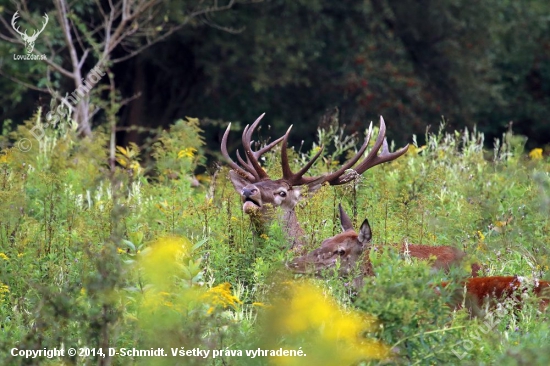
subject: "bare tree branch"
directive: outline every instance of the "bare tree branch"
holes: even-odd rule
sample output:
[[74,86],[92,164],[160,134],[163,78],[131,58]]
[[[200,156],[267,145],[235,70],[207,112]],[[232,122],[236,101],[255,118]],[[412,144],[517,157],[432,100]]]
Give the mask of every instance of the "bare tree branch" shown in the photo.
[[[98,111],[97,107],[92,106],[88,88],[83,79],[84,75],[83,70],[86,65],[92,64],[94,70],[106,70],[111,64],[125,61],[137,55],[153,45],[166,39],[190,23],[192,19],[196,19],[209,26],[231,33],[237,33],[243,30],[217,24],[211,17],[214,14],[232,9],[237,3],[257,3],[265,0],[229,0],[223,5],[217,0],[199,0],[180,23],[171,25],[154,21],[162,18],[163,4],[164,0],[109,0],[105,2],[94,0],[101,23],[86,22],[70,10],[72,3],[67,0],[54,0],[57,18],[64,42],[62,46],[58,46],[54,38],[46,37],[46,45],[50,55],[44,61],[47,65],[48,80],[50,80],[50,71],[55,71],[73,82],[79,96],[74,115],[79,125],[79,130],[86,135],[91,135],[91,120]],[[0,34],[0,39],[16,44],[23,44],[9,23],[0,16],[0,23],[7,29],[8,35]],[[3,75],[11,80],[31,89],[49,93],[56,99],[62,99],[49,82],[48,89],[36,87],[15,78]],[[119,102],[113,99],[116,91],[113,78],[109,74],[110,103],[114,106],[128,103],[140,95],[135,95]],[[117,58],[112,58],[112,52],[120,46],[127,54]],[[21,13],[30,14],[26,0],[20,0]],[[165,30],[158,31],[159,24],[165,26]],[[36,50],[32,50],[36,55],[43,55]],[[59,56],[65,56],[60,63]],[[94,92],[101,93],[101,87]]]
[[34,90],[45,93],[49,93],[49,91],[50,90],[38,87],[23,81],[19,79],[6,74],[0,69],[0,75],[12,81],[32,90]]

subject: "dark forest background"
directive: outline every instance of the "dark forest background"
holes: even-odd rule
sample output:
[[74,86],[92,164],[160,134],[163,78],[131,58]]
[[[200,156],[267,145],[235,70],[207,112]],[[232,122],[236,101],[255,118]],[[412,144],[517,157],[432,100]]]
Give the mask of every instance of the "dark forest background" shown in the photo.
[[[59,0],[27,3],[1,0],[0,91],[0,121],[4,135],[30,118],[40,106],[46,110],[55,106],[53,95],[72,92],[78,84],[74,72],[80,65],[82,75],[99,63],[110,73],[92,92],[91,99],[99,113],[75,116],[85,136],[116,119],[117,145],[126,145],[131,141],[142,143],[158,128],[165,128],[178,119],[187,116],[200,118],[210,153],[217,154],[221,135],[228,121],[236,122],[239,129],[266,111],[265,121],[279,136],[293,123],[292,143],[312,142],[323,114],[338,108],[340,121],[351,132],[363,129],[383,115],[388,126],[388,136],[399,145],[411,141],[412,134],[417,134],[421,142],[428,125],[435,131],[444,117],[448,129],[476,127],[485,133],[489,145],[513,123],[513,132],[528,136],[528,147],[545,146],[550,140],[550,3],[546,0],[365,0],[283,0],[238,2],[149,0],[133,1],[72,1]],[[13,54],[24,54],[24,47],[9,25],[15,10],[20,12],[21,29],[39,27],[43,13],[49,14],[49,23],[37,40],[34,53],[47,55],[49,61],[14,61]],[[136,6],[142,4],[151,6],[137,9],[136,16],[125,24],[122,16],[112,18],[112,28],[123,25],[124,37],[105,52],[108,11],[117,5]],[[75,64],[71,50],[83,62]],[[53,63],[71,72],[64,75]]]

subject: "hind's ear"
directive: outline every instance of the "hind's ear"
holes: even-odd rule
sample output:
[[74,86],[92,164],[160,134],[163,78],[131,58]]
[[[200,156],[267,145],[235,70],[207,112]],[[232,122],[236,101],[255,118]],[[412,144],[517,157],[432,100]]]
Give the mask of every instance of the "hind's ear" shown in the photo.
[[229,173],[230,179],[233,185],[238,192],[239,192],[245,187],[251,183],[246,179],[233,170],[230,170]]
[[372,238],[372,233],[370,225],[367,219],[365,219],[361,225],[358,237],[359,242],[363,244],[369,244]]
[[340,220],[342,231],[353,230],[353,226],[351,220],[344,210],[341,203],[339,205]]

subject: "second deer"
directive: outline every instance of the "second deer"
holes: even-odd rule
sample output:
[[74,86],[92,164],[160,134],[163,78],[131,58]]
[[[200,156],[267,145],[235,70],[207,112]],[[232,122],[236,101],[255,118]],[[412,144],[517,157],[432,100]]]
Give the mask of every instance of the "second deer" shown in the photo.
[[[348,276],[355,271],[357,274],[353,281],[356,285],[361,283],[359,277],[375,275],[369,256],[371,248],[372,231],[368,219],[364,220],[358,233],[354,231],[351,220],[340,204],[339,208],[341,225],[344,232],[323,241],[320,247],[306,254],[296,258],[287,265],[294,273],[313,273],[318,275],[324,270],[338,267],[340,276]],[[410,244],[404,244],[399,247],[400,252],[415,258],[426,260],[433,260],[432,267],[436,269],[441,269],[448,271],[451,266],[461,263],[467,254],[462,251],[450,246],[434,246]],[[472,264],[472,276],[476,278],[482,267],[477,264]]]
[[[460,287],[453,292],[451,297],[450,306],[454,309],[461,309],[463,306],[467,308],[472,316],[480,316],[484,315],[484,308],[488,309],[496,307],[497,301],[501,301],[505,299],[513,299],[519,308],[524,296],[530,292],[539,298],[539,310],[543,311],[550,303],[550,282],[536,279],[532,281],[520,276],[493,276],[487,277],[470,278],[462,282]],[[444,281],[440,286],[435,287],[436,293],[440,294],[440,287],[445,288],[450,284]]]
[[[286,265],[295,273],[305,273],[321,275],[323,271],[338,268],[338,274],[343,277],[353,276],[352,284],[358,289],[362,286],[363,277],[376,275],[369,257],[371,248],[372,233],[368,220],[364,220],[358,233],[354,231],[351,221],[340,204],[339,206],[341,224],[343,232],[323,241],[320,247],[306,254],[296,258]],[[472,278],[467,278],[453,294],[450,304],[454,309],[460,309],[463,303],[472,316],[478,316],[483,314],[482,308],[486,303],[489,308],[494,308],[497,301],[512,297],[520,304],[523,295],[530,291],[540,299],[540,310],[547,308],[550,303],[550,281],[536,280],[530,285],[523,277],[515,276],[503,276],[477,277],[481,269],[480,264],[474,263],[472,267]],[[455,248],[447,246],[409,245],[399,247],[401,252],[420,259],[435,259],[432,265],[433,268],[448,270],[451,266],[459,264],[467,254]],[[449,282],[444,282],[439,286],[435,287],[435,292],[440,293],[440,287],[444,288],[448,286]]]

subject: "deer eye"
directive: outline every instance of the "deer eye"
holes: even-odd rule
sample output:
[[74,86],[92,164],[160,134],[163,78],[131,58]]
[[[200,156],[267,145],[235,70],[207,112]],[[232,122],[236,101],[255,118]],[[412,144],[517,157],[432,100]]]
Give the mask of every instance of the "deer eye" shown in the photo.
[[341,256],[345,255],[346,252],[344,248],[339,248],[333,253],[338,255]]
[[283,191],[282,191],[278,193],[280,195],[278,196],[285,197],[287,196],[287,193]]

